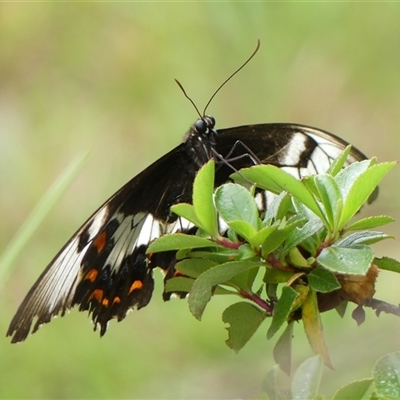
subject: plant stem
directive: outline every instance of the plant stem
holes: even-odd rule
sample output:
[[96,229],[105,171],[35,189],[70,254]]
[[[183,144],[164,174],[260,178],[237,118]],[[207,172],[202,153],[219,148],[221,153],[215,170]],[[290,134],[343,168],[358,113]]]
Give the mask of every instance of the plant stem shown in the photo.
[[246,292],[241,290],[240,295],[244,298],[251,300],[263,309],[270,315],[274,314],[273,313],[273,308],[271,304],[270,304],[266,301],[262,299],[258,296],[253,293]]

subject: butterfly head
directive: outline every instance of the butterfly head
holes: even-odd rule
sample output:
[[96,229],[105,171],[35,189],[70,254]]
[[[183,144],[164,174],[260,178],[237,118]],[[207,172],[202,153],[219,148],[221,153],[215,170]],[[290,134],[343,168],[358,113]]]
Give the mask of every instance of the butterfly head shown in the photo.
[[214,117],[212,116],[205,115],[205,116],[195,122],[194,126],[195,130],[200,136],[207,136],[212,144],[215,145],[215,139],[218,134],[216,130],[214,129],[215,125],[216,122]]

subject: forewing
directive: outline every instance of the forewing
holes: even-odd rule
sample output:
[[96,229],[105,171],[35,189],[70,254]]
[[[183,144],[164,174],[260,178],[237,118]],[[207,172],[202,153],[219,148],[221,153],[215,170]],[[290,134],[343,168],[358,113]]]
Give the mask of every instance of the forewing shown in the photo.
[[[300,179],[305,176],[325,172],[329,167],[333,160],[339,156],[348,143],[336,136],[323,130],[302,125],[280,123],[243,126],[219,130],[219,136],[216,151],[224,157],[233,160],[229,163],[237,169],[254,165],[254,160],[249,156],[243,156],[249,148],[257,158],[259,162],[278,166]],[[348,159],[348,164],[366,159],[365,155],[353,147]],[[221,171],[219,179],[223,181],[229,173],[229,168],[225,167]],[[234,145],[236,150],[230,152]],[[245,145],[240,144],[238,140]]]

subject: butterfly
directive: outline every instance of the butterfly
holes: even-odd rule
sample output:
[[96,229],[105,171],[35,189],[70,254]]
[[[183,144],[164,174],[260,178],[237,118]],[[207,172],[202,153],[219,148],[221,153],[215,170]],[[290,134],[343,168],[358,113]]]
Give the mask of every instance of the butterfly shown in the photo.
[[[112,319],[123,320],[129,310],[142,308],[150,302],[154,287],[153,270],[158,267],[165,273],[164,283],[175,275],[175,252],[146,254],[149,242],[163,235],[178,232],[193,234],[196,230],[193,226],[170,211],[171,206],[180,203],[191,203],[193,182],[199,169],[211,159],[215,159],[218,164],[215,180],[216,187],[228,181],[232,172],[259,163],[275,165],[286,170],[300,179],[307,175],[325,172],[336,157],[341,153],[348,143],[334,135],[319,129],[297,124],[277,123],[239,126],[220,130],[215,130],[215,119],[204,112],[186,134],[182,143],[156,161],[128,182],[100,207],[79,229],[56,255],[34,284],[19,307],[8,328],[7,336],[12,336],[12,343],[23,341],[43,324],[49,322],[54,315],[64,315],[71,307],[78,306],[80,311],[87,310],[91,316],[95,331],[99,327],[101,336],[106,332],[108,322]],[[366,159],[365,155],[353,147],[347,159],[347,164]],[[248,60],[218,88],[207,104],[206,108],[219,89],[251,59],[258,50],[259,42],[256,50]],[[168,301],[170,294],[164,293],[164,299]]]
[[[80,311],[89,310],[95,327],[99,326],[101,335],[106,332],[108,321],[115,318],[119,321],[125,318],[128,311],[133,308],[140,309],[149,303],[154,288],[153,269],[158,267],[165,272],[167,280],[174,275],[175,256],[172,252],[158,253],[151,256],[146,254],[147,245],[156,238],[169,233],[180,232],[191,233],[193,228],[169,211],[172,205],[183,202],[191,203],[193,181],[199,169],[213,157],[219,162],[215,180],[216,187],[228,181],[233,170],[254,165],[254,160],[248,156],[248,148],[260,163],[275,165],[298,177],[324,172],[348,144],[337,136],[319,129],[297,124],[275,123],[240,126],[216,131],[214,117],[204,116],[189,129],[182,143],[155,162],[127,183],[100,207],[70,239],[45,269],[26,296],[10,324],[7,335],[12,337],[12,343],[23,341],[28,335],[35,317],[33,332],[60,312],[63,316],[71,307],[78,306]],[[347,160],[347,164],[366,159],[365,155],[353,147]],[[230,160],[226,164],[219,160]]]

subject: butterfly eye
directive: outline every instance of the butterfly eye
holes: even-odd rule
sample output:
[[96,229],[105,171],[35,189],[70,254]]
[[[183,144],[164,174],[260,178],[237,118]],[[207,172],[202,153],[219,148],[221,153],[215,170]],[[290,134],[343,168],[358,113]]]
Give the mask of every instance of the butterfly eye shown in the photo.
[[195,128],[198,134],[204,134],[208,131],[206,130],[213,130],[213,129],[215,125],[215,121],[214,117],[206,115],[201,119],[197,120],[195,124]]
[[203,134],[207,132],[208,126],[205,120],[204,119],[200,119],[196,121],[195,126],[196,131],[200,134]]
[[216,122],[214,117],[212,116],[206,115],[204,118],[205,122],[206,120],[207,126],[209,129],[213,129],[215,126]]

